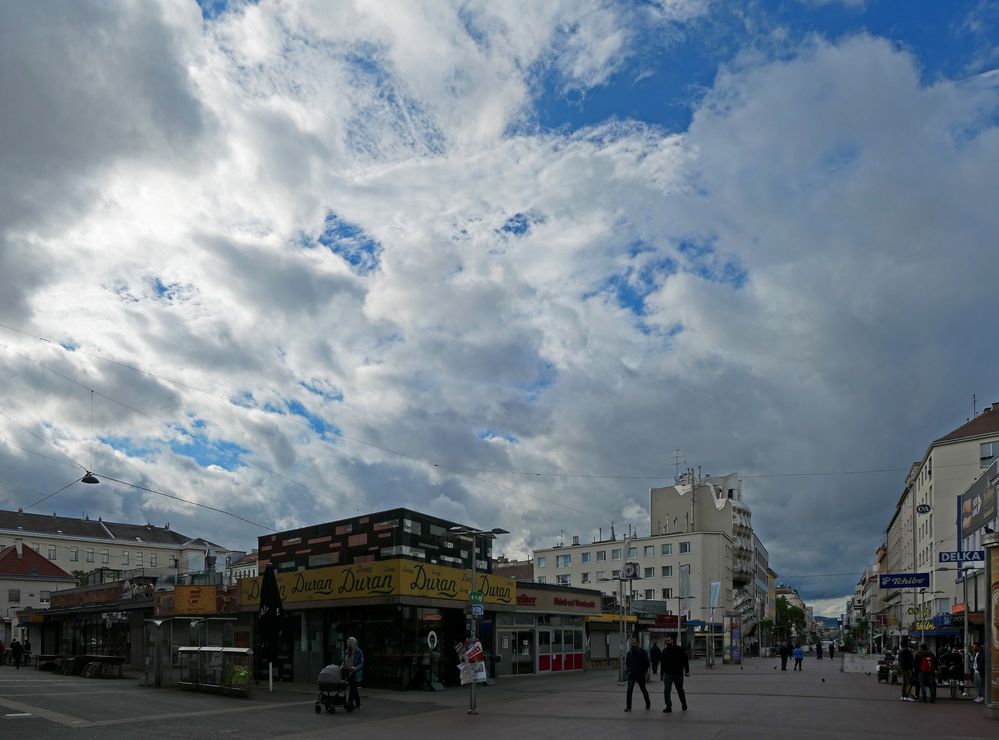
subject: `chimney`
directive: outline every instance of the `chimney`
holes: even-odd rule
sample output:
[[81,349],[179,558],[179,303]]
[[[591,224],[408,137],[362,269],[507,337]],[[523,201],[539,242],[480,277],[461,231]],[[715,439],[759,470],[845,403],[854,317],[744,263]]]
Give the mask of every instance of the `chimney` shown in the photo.
[[167,531],[171,530],[170,529],[170,522],[166,522],[164,529]]
[[15,539],[16,558],[20,560],[23,556],[23,543],[22,539],[19,538]]
[[579,540],[579,536],[573,536],[572,539],[572,545],[577,546],[580,544]]

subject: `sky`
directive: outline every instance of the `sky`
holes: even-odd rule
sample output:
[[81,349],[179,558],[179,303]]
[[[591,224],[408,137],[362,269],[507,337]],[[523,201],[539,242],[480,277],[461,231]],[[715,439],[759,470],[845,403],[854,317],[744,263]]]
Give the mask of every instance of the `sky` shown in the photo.
[[[999,4],[994,2],[758,1],[685,0],[525,2],[55,1],[0,6],[0,507],[161,525],[247,551],[261,534],[402,506],[478,527],[508,529],[495,548],[514,558],[578,534],[583,542],[630,525],[647,535],[649,488],[672,484],[678,463],[717,475],[736,472],[773,566],[819,613],[836,614],[882,539],[909,468],[929,444],[999,397],[995,335],[999,164]],[[72,483],[93,470],[101,484]]]

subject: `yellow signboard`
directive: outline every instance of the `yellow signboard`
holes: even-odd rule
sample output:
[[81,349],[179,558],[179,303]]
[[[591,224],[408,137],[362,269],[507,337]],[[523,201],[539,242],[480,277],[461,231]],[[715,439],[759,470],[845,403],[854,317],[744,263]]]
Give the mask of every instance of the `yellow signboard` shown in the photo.
[[[342,566],[336,566],[276,574],[283,604],[383,596],[417,596],[466,602],[472,589],[470,571],[400,559]],[[480,573],[476,579],[476,590],[483,592],[485,604],[512,605],[516,600],[515,582],[512,578]],[[261,577],[240,580],[241,605],[259,605]]]
[[216,609],[217,586],[187,585],[176,585],[174,592],[173,614],[182,615],[214,614]]

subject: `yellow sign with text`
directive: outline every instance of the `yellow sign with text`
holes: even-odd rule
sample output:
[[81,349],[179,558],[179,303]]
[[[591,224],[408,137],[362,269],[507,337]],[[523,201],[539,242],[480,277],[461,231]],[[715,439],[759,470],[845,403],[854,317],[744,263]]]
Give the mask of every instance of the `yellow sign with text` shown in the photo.
[[182,615],[214,614],[216,609],[217,586],[191,585],[176,585],[174,592],[174,599],[173,614]]
[[[471,591],[471,573],[464,570],[400,559],[342,566],[335,566],[276,574],[282,600],[285,605],[307,602],[386,596],[417,596],[466,602]],[[513,605],[516,601],[515,581],[511,578],[487,574],[477,574],[476,590],[483,592],[485,603],[497,605]],[[261,577],[240,580],[241,605],[257,605],[260,601]]]

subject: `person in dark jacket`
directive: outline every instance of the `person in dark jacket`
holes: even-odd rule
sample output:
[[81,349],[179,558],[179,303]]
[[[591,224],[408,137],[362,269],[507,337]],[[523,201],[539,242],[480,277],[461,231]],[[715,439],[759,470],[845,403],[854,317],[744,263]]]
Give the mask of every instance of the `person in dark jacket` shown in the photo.
[[661,657],[661,650],[658,646],[656,640],[653,640],[650,651],[651,669],[651,675],[653,678],[658,675],[659,664]]
[[919,694],[921,703],[927,703],[927,694],[929,694],[929,703],[935,703],[937,690],[936,679],[937,662],[934,653],[929,650],[924,642],[919,647],[919,651],[915,653],[914,658],[919,684]]
[[816,660],[822,660],[824,650],[823,649],[821,642],[817,642],[815,645]]
[[645,682],[646,675],[650,667],[650,658],[644,649],[638,646],[638,639],[632,638],[630,644],[630,649],[626,658],[626,666],[628,674],[628,679],[625,711],[630,712],[632,708],[632,697],[635,684],[637,683],[645,699],[646,709],[651,709],[651,703]]
[[983,703],[985,698],[984,677],[985,672],[984,659],[984,650],[981,644],[975,644],[973,647],[973,655],[972,664],[974,679],[974,683],[977,695],[974,703]]
[[901,701],[915,701],[914,692],[914,656],[910,646],[908,637],[902,638],[901,647],[898,654],[898,663],[902,678],[901,685]]
[[787,661],[791,654],[791,649],[789,644],[785,642],[786,643],[782,643],[779,649],[779,653],[781,660],[781,670],[786,672]]
[[16,669],[19,669],[23,652],[23,646],[16,638],[11,645],[11,650]]
[[683,712],[688,709],[684,688],[684,676],[689,676],[689,664],[686,652],[682,647],[674,644],[672,636],[668,636],[665,640],[665,644],[661,656],[661,674],[664,685],[664,696],[666,706],[662,712],[667,713],[672,712],[671,688],[675,684]]

